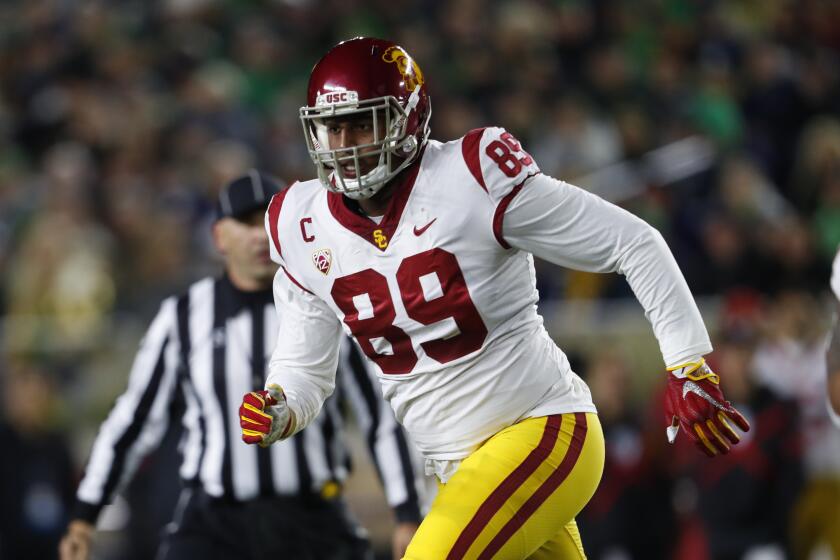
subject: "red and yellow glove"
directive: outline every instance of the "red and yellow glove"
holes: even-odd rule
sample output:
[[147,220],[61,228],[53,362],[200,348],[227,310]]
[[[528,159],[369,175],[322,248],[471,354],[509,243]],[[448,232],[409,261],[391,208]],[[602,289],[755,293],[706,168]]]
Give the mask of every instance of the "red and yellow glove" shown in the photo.
[[674,443],[680,427],[702,451],[711,457],[729,452],[731,446],[739,442],[740,438],[731,425],[731,421],[744,432],[748,431],[750,427],[746,419],[726,400],[720,388],[720,379],[702,359],[698,361],[670,368],[665,404],[666,420],[669,424],[666,433],[669,443]]
[[294,416],[288,406],[284,392],[278,385],[270,385],[267,390],[255,391],[245,394],[243,398],[243,402],[239,409],[240,423],[242,430],[242,438],[245,443],[252,444],[256,443],[262,447],[266,447],[278,440],[283,439],[292,433],[294,429]]

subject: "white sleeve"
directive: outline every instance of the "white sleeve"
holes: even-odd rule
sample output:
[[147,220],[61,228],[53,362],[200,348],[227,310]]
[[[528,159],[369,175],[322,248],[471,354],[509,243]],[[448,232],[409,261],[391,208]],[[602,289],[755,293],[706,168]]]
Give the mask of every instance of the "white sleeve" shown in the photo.
[[133,363],[125,392],[120,396],[106,419],[101,425],[77,493],[77,500],[96,506],[90,520],[94,522],[100,508],[110,500],[132,477],[142,459],[158,446],[169,424],[170,418],[170,407],[176,387],[180,348],[176,333],[176,299],[166,299],[145,335]]
[[670,367],[696,358],[710,352],[712,348],[705,326],[687,284],[661,234],[642,220],[594,195],[574,186],[544,175],[538,175],[529,179],[503,210],[502,235],[509,245],[561,266],[592,272],[618,272],[625,276],[651,323],[666,365]]
[[339,320],[328,306],[321,299],[294,283],[282,266],[274,277],[274,297],[279,326],[277,343],[269,364],[266,385],[276,383],[283,388],[289,405],[296,417],[296,432],[307,426],[319,412],[325,400],[334,391],[337,362],[342,331]]
[[838,251],[833,262],[833,267],[830,284],[836,298],[840,301],[840,248]]

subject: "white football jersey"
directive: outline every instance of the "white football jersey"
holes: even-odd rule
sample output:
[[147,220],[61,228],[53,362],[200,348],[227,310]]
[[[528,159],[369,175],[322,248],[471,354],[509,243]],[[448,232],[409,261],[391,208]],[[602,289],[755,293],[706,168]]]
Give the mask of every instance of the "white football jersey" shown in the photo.
[[316,415],[324,399],[332,390],[340,328],[352,335],[377,367],[384,395],[427,459],[447,461],[465,457],[491,435],[525,417],[595,410],[587,385],[571,370],[567,358],[549,337],[536,310],[537,296],[532,254],[564,266],[591,271],[618,271],[625,274],[650,319],[668,366],[693,359],[712,350],[706,331],[687,286],[661,236],[643,221],[587,192],[545,176],[512,135],[499,128],[478,129],[451,143],[429,141],[419,163],[406,170],[380,223],[351,209],[351,202],[313,180],[295,184],[272,200],[266,219],[274,259],[281,265],[274,286],[281,327],[267,382],[281,384],[302,428]]

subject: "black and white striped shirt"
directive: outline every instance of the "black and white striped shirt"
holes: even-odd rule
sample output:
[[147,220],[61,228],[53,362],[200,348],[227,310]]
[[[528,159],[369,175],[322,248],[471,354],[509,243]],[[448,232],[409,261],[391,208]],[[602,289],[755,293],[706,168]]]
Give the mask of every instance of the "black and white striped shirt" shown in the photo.
[[326,402],[316,421],[300,434],[265,448],[242,443],[238,412],[244,393],[264,386],[266,362],[275,344],[278,328],[271,290],[242,293],[225,277],[204,279],[192,285],[185,295],[165,300],[141,343],[130,374],[128,386],[100,428],[77,493],[76,517],[94,522],[101,509],[132,476],[142,458],[158,446],[169,425],[173,400],[179,390],[184,397],[182,459],[180,475],[185,482],[199,485],[209,496],[242,501],[259,497],[317,494],[330,484],[340,483],[349,475],[350,459],[343,434],[342,403],[348,401],[365,436],[390,504],[401,522],[419,520],[418,483],[403,430],[396,422],[389,406],[383,401],[377,381],[354,343],[347,338],[342,347],[335,394]]

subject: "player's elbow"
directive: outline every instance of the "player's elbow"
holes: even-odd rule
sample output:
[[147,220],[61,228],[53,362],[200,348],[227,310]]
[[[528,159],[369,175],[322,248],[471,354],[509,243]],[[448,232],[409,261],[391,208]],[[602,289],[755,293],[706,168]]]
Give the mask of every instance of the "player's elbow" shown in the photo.
[[631,247],[638,247],[643,246],[660,250],[664,247],[667,251],[667,245],[661,233],[656,228],[640,217],[627,213],[626,214],[628,218],[621,226],[622,234],[623,238],[632,240],[628,245]]
[[639,228],[640,232],[639,235],[642,240],[647,243],[650,244],[660,250],[669,250],[666,242],[662,234],[655,227],[640,219],[642,225]]
[[631,241],[624,246],[617,261],[617,270],[624,275],[632,263],[638,263],[640,259],[647,261],[652,256],[666,254],[670,251],[664,238],[658,230],[643,220],[637,218],[631,233]]

